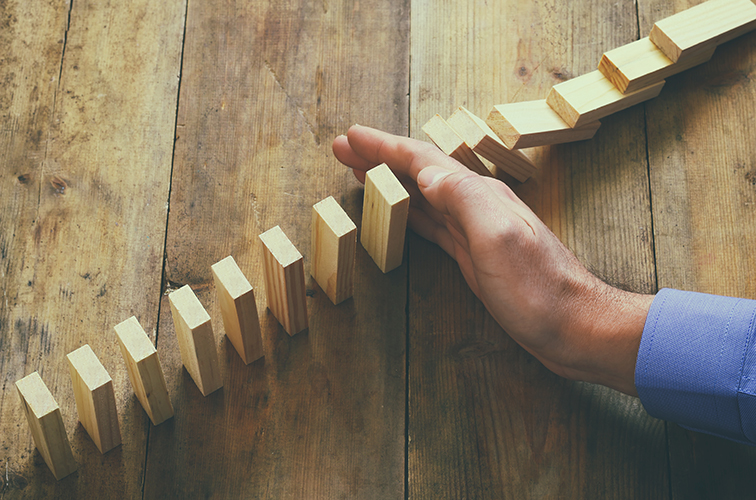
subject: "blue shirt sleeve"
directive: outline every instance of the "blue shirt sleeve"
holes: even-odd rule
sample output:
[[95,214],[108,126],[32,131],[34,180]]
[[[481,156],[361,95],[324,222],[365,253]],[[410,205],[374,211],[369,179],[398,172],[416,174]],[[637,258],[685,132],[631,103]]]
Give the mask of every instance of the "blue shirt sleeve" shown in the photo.
[[662,289],[655,297],[646,320],[636,364],[635,381],[640,400],[650,415],[677,423],[689,429],[724,437],[738,442],[756,445],[756,347],[754,340],[756,325],[756,301],[667,289]]

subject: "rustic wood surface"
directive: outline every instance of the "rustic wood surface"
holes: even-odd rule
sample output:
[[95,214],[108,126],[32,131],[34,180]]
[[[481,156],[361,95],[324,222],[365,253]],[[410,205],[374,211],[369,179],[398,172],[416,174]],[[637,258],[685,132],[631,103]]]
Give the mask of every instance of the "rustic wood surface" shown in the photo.
[[[409,233],[404,265],[385,276],[358,244],[354,296],[336,307],[307,275],[309,329],[290,338],[266,309],[259,233],[279,224],[310,265],[310,207],[331,194],[359,225],[362,187],[331,155],[330,141],[354,122],[424,139],[420,126],[436,113],[448,117],[460,105],[484,118],[494,104],[544,98],[552,85],[595,69],[603,52],[648,35],[654,21],[700,2],[691,0],[488,2],[419,0],[359,2],[191,1],[0,0],[0,374],[0,498],[55,498],[744,498],[754,494],[755,449],[682,429],[647,416],[639,401],[602,387],[559,379],[513,342],[471,293],[454,262],[434,246]],[[589,268],[613,283],[644,293],[669,287],[756,298],[756,115],[756,33],[721,46],[709,63],[669,79],[659,98],[606,118],[593,140],[533,150],[538,174],[513,188]],[[78,421],[65,355],[88,342],[112,377],[124,444],[102,456]],[[212,316],[224,387],[204,398],[182,365],[166,294],[188,283]],[[33,443],[13,382],[37,370],[59,403],[79,470],[56,482]],[[210,266],[232,254],[255,289],[265,357],[246,366],[224,334]],[[112,327],[135,314],[157,347],[175,411],[174,418],[154,427],[134,395]]]

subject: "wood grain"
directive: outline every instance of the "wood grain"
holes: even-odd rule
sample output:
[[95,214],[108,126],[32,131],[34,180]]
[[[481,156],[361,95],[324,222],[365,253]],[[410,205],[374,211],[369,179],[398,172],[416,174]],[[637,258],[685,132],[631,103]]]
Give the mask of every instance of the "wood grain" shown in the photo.
[[338,304],[351,297],[354,292],[354,264],[355,260],[357,227],[331,195],[314,205],[312,210],[311,247],[312,255],[311,274],[315,280],[334,304]]

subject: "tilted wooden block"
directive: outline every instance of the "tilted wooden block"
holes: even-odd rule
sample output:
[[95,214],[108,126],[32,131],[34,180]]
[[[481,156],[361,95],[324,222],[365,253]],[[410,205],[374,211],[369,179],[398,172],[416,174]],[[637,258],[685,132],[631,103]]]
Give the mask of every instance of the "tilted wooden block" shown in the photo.
[[544,100],[539,100],[495,105],[485,121],[502,140],[507,147],[514,149],[552,145],[591,139],[601,125],[599,121],[592,122],[580,127],[572,128]]
[[624,94],[633,92],[663,80],[668,77],[708,61],[713,54],[716,47],[694,54],[677,63],[672,62],[649,38],[644,38],[607,52],[603,55],[598,67],[599,71],[608,79]]
[[537,170],[531,159],[521,151],[511,150],[504,143],[484,121],[463,107],[459,107],[448,120],[449,124],[475,153],[479,154],[490,161],[497,167],[521,182],[525,182]]
[[89,345],[85,345],[67,355],[67,359],[73,387],[79,419],[102,454],[121,444],[121,436],[112,381],[110,376]]
[[334,304],[338,304],[353,295],[353,275],[355,256],[357,227],[333,197],[329,197],[313,205],[312,218],[311,242],[312,254],[311,274],[319,285]]
[[136,318],[133,316],[114,327],[134,392],[154,426],[172,417],[174,413],[168,392],[163,370],[156,349]]
[[15,383],[37,448],[55,477],[59,480],[75,471],[77,467],[64,426],[59,406],[37,372],[28,375]]
[[756,29],[756,5],[750,0],[709,0],[655,23],[649,35],[650,40],[673,62],[680,62],[688,57],[697,57],[696,53],[712,51],[716,46]]
[[451,126],[439,115],[437,114],[424,124],[422,129],[435,145],[445,153],[458,161],[474,172],[478,173],[479,175],[490,176],[494,175]]
[[174,324],[183,363],[202,394],[206,396],[223,386],[218,357],[217,350],[210,317],[188,284],[181,288],[169,294],[169,300]]
[[308,322],[303,257],[278,225],[259,235],[263,245],[263,254],[265,273],[266,292],[268,303],[268,307],[287,333],[292,336],[308,328]]
[[211,266],[221,310],[225,332],[246,365],[264,356],[261,332],[253,288],[231,255]]
[[547,97],[547,102],[570,127],[579,127],[657,96],[666,82],[662,81],[632,93],[622,94],[599,70],[594,71],[556,85],[552,88]]

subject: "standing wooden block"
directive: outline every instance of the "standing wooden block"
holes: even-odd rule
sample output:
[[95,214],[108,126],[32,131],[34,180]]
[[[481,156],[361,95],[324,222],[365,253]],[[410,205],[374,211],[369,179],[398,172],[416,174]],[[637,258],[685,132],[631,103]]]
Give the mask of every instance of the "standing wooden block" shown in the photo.
[[120,347],[134,391],[137,397],[153,424],[157,425],[170,418],[175,414],[170,400],[164,375],[156,349],[134,315],[133,316],[114,327],[116,332]]
[[313,205],[312,220],[312,234],[311,243],[313,256],[311,274],[333,303],[338,304],[353,295],[353,275],[356,246],[357,227],[333,197],[329,197]]
[[624,94],[633,92],[663,80],[668,77],[708,61],[713,54],[716,47],[713,46],[707,50],[694,54],[677,63],[673,62],[647,37],[607,52],[603,55],[598,67],[599,71],[608,79]]
[[217,350],[210,317],[188,284],[181,288],[169,294],[169,299],[172,315],[183,363],[198,387],[201,393],[205,396],[222,387],[223,383],[219,366]]
[[386,273],[400,266],[403,258],[405,233],[408,215],[410,198],[407,192],[386,164],[382,164],[368,171],[366,175],[360,242],[381,270]]
[[303,257],[283,232],[279,226],[275,226],[259,236],[263,244],[263,255],[265,270],[266,293],[269,308],[288,334],[292,336],[308,328],[308,322]]
[[246,365],[264,356],[263,350],[261,332],[253,288],[236,263],[231,255],[211,266],[226,334]]
[[689,57],[697,57],[697,53],[711,52],[716,46],[756,29],[756,5],[750,0],[710,0],[655,23],[649,35],[650,40],[674,63]]
[[547,102],[570,127],[579,127],[657,96],[660,92],[665,82],[661,81],[643,89],[623,95],[599,70],[594,71],[554,86],[547,97]]
[[59,480],[75,471],[77,467],[66,433],[59,406],[37,372],[33,373],[16,382],[16,387],[21,398],[25,413],[37,448],[55,477]]
[[440,115],[436,114],[421,128],[436,146],[445,153],[458,161],[474,172],[486,176],[493,176],[493,174],[480,159],[450,125]]
[[544,100],[539,100],[495,105],[487,117],[486,122],[501,139],[508,148],[515,149],[559,144],[591,139],[601,125],[599,121],[588,123],[580,127],[572,128]]
[[102,454],[121,444],[121,438],[112,380],[110,376],[89,345],[85,345],[67,355],[68,364],[73,386],[77,409],[80,421]]
[[520,181],[525,182],[536,170],[534,163],[522,151],[510,150],[486,123],[486,122],[463,107],[461,107],[449,118],[448,123],[474,152],[488,159],[498,168]]

